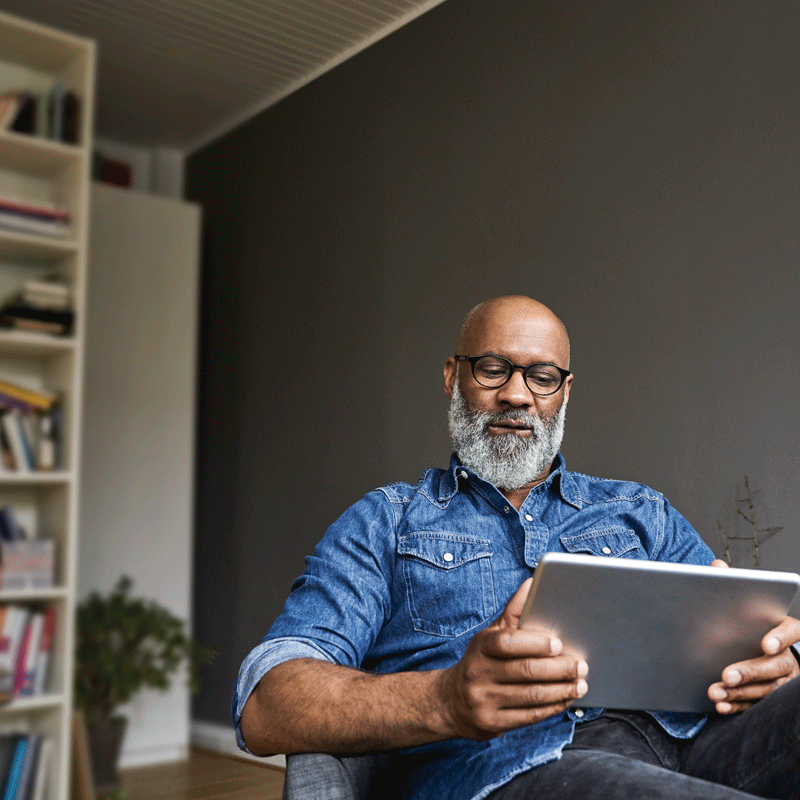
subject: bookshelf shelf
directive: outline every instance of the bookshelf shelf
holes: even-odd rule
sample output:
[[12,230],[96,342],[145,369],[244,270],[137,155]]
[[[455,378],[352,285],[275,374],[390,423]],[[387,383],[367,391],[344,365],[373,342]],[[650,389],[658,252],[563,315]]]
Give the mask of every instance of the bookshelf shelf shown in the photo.
[[8,590],[0,589],[0,602],[5,603],[18,603],[61,600],[66,598],[67,594],[66,588],[62,587],[53,587],[51,588]]
[[[34,696],[18,697],[0,707],[0,733],[42,734],[53,743],[47,800],[67,800],[69,793],[75,599],[77,581],[79,458],[83,347],[94,82],[95,46],[91,41],[0,13],[0,92],[28,92],[37,99],[37,113],[50,115],[50,103],[65,92],[70,95],[71,109],[78,108],[78,144],[48,139],[41,132],[60,131],[60,138],[72,138],[50,116],[38,135],[0,130],[0,197],[5,199],[6,218],[0,230],[0,302],[4,303],[23,286],[54,277],[67,286],[75,321],[72,334],[64,337],[26,329],[0,328],[0,380],[34,392],[57,396],[60,412],[57,471],[18,470],[21,455],[6,448],[0,471],[0,509],[11,509],[14,519],[30,538],[52,541],[56,567],[54,585],[46,588],[0,588],[0,607],[6,610],[23,608],[29,617],[54,608],[55,625],[46,681]],[[45,209],[63,210],[68,216],[68,226],[24,224],[18,219],[20,204]],[[8,398],[1,411],[0,439],[8,437]],[[17,573],[21,586],[28,577]],[[52,631],[53,610],[47,612]],[[32,436],[43,435],[36,426]],[[63,235],[48,235],[61,229]]]
[[80,251],[80,244],[73,239],[41,236],[0,228],[0,260],[13,259],[24,261],[33,261],[39,263],[55,263]]
[[64,695],[52,693],[34,697],[21,698],[17,698],[3,705],[0,705],[0,717],[9,716],[15,714],[25,714],[29,712],[53,709],[58,709],[63,705],[65,700]]
[[0,169],[26,172],[39,176],[57,176],[66,168],[85,157],[84,150],[74,145],[52,141],[36,136],[8,131],[0,131]]
[[43,356],[59,354],[74,351],[77,346],[76,339],[69,337],[57,337],[44,334],[27,333],[22,331],[0,330],[0,354],[7,355],[27,355],[34,356],[39,355]]

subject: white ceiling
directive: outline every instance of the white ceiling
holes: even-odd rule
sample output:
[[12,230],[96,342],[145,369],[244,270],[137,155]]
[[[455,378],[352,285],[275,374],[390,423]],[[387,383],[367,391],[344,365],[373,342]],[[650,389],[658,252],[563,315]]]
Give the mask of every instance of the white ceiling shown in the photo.
[[210,141],[444,0],[0,0],[0,10],[97,40],[98,48],[96,136],[135,145],[171,147],[190,151]]

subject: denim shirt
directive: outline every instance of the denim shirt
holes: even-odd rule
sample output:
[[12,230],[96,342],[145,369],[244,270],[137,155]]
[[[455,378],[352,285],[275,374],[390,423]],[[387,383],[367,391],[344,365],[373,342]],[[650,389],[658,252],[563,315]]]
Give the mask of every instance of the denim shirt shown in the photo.
[[[518,512],[495,487],[452,458],[449,470],[432,469],[425,472],[415,487],[402,482],[376,489],[350,508],[333,524],[306,563],[305,573],[295,581],[283,611],[259,646],[248,655],[241,668],[232,706],[239,746],[246,750],[239,725],[242,709],[253,688],[268,670],[286,660],[309,657],[379,673],[447,668],[460,659],[473,635],[497,618],[519,585],[531,575],[543,553],[552,551],[708,565],[715,557],[687,521],[658,493],[640,484],[594,478],[567,471],[560,454],[549,477],[530,492]],[[460,797],[479,799],[525,770],[560,757],[563,747],[571,741],[575,725],[601,715],[601,709],[570,710],[483,743],[457,738],[399,751],[399,767],[406,779],[405,795],[416,800],[432,800],[449,795],[456,775]],[[691,738],[706,720],[698,714],[650,712],[668,733],[679,738]]]

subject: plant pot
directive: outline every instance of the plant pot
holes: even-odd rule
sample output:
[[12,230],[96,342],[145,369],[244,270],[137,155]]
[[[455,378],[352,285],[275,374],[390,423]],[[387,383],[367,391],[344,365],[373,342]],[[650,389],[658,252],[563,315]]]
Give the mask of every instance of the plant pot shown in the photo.
[[96,792],[102,794],[120,785],[121,781],[118,769],[119,759],[127,721],[124,717],[116,717],[104,722],[88,722],[87,727],[89,746],[91,758],[93,779]]

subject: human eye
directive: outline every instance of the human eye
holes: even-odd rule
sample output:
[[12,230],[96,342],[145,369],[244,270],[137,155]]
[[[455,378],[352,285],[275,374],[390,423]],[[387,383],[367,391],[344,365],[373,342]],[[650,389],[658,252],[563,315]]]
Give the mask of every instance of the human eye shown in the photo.
[[528,381],[538,387],[546,389],[557,386],[561,380],[560,373],[551,367],[543,365],[532,365],[526,372],[526,377]]
[[508,365],[504,360],[488,357],[479,359],[475,365],[475,372],[480,378],[488,380],[499,380],[505,378],[508,373]]

